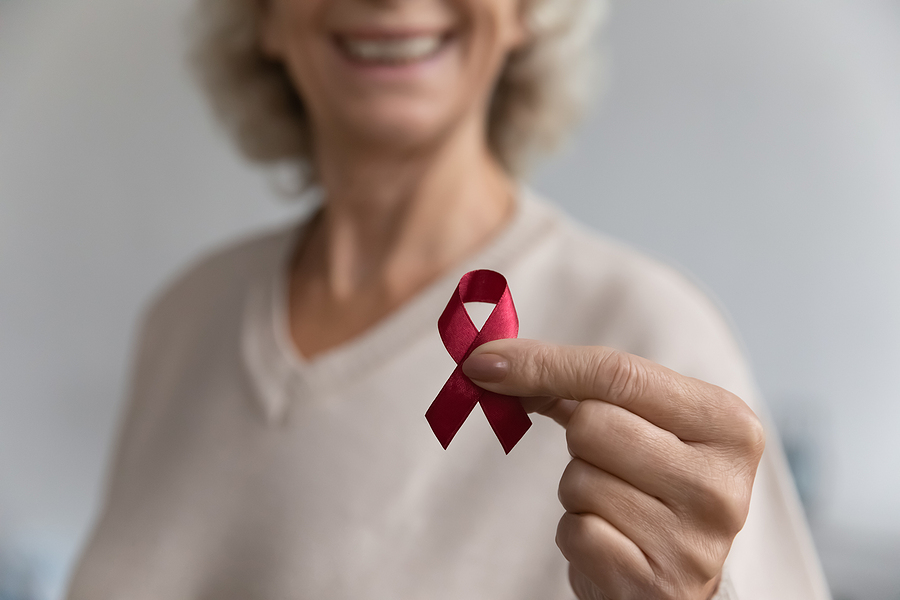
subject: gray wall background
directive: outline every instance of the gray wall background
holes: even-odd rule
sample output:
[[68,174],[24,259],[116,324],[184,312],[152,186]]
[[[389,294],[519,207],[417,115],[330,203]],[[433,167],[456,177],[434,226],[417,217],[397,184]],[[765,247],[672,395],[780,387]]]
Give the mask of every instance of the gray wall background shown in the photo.
[[[536,172],[534,186],[594,227],[683,267],[701,279],[732,315],[788,444],[832,586],[839,598],[900,599],[900,281],[900,2],[893,0],[616,0],[602,44],[607,50],[607,92],[570,144]],[[289,218],[301,209],[278,198],[266,176],[242,163],[215,127],[183,66],[186,0],[0,0],[0,598],[55,598],[95,514],[126,378],[135,319],[150,294],[190,257],[242,232]]]

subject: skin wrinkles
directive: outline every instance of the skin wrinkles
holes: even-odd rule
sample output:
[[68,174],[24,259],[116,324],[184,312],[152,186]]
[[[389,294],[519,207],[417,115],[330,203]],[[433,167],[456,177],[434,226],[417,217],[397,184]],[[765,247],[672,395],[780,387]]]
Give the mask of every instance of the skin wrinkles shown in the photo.
[[[765,444],[759,420],[739,398],[716,386],[684,376],[641,358],[601,347],[569,347],[515,339],[491,341],[475,350],[468,361],[487,353],[509,367],[498,382],[475,382],[490,391],[526,397],[525,407],[551,415],[565,427],[572,461],[560,480],[559,498],[567,512],[560,520],[556,542],[571,565],[570,578],[578,597],[623,600],[634,598],[707,600],[715,594],[730,545],[746,519],[755,471]],[[528,364],[540,360],[544,365]]]

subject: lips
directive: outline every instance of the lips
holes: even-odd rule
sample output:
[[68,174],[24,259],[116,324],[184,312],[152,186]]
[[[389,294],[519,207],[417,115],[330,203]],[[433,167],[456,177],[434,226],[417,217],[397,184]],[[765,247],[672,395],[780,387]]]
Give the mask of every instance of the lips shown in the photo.
[[373,65],[403,65],[426,60],[439,52],[446,44],[450,37],[448,33],[415,33],[417,34],[397,35],[367,36],[346,34],[336,35],[337,44],[345,56],[355,62]]

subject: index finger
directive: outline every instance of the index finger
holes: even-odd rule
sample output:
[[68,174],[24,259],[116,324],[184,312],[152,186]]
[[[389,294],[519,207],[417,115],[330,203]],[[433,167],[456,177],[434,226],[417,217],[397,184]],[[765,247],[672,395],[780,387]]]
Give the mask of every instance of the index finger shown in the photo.
[[475,349],[463,365],[463,372],[479,386],[494,392],[515,396],[553,396],[577,400],[598,399],[617,405],[674,434],[684,441],[712,441],[742,434],[743,427],[736,420],[755,419],[750,410],[740,399],[721,388],[683,375],[643,358],[603,346],[566,346],[521,339],[506,339],[489,342]]

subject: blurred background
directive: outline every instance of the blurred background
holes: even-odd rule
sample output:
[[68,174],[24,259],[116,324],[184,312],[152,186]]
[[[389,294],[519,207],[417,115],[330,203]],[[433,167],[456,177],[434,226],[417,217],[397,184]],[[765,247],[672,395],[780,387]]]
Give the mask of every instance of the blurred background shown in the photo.
[[[900,600],[900,0],[613,0],[610,20],[597,46],[606,63],[605,91],[577,137],[536,172],[532,185],[589,224],[694,273],[725,306],[739,331],[784,439],[836,600]],[[0,0],[0,600],[57,600],[98,508],[110,447],[122,405],[135,321],[150,294],[193,256],[239,234],[296,216],[303,207],[280,198],[268,176],[244,164],[217,130],[184,66],[188,0]]]

